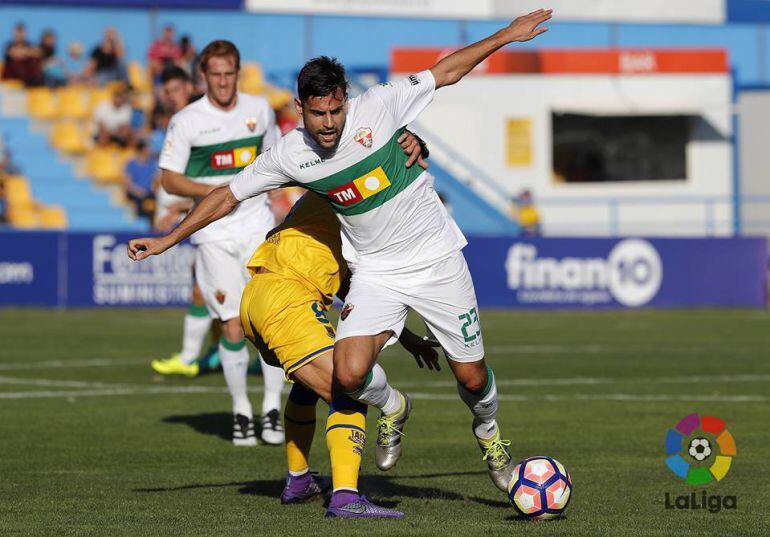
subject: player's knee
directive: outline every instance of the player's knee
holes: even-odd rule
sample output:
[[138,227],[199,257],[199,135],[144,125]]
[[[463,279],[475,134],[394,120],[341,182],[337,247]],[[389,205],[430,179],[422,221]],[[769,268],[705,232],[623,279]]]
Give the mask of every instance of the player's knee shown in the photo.
[[239,342],[244,339],[245,335],[239,319],[235,318],[222,323],[222,333],[225,339],[231,342]]
[[463,367],[456,367],[454,370],[457,381],[467,390],[473,393],[479,392],[487,386],[488,378],[487,369],[483,361],[479,361],[472,364],[463,364]]
[[335,383],[344,393],[351,393],[356,391],[364,384],[366,377],[366,372],[359,372],[351,368],[337,368],[334,373]]

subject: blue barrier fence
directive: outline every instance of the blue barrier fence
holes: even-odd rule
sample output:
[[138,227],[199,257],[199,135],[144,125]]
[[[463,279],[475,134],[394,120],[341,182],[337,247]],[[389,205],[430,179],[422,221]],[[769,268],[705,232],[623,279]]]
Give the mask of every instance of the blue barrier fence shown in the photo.
[[[510,237],[470,237],[465,253],[474,279],[480,306],[515,308],[613,308],[722,306],[765,307],[767,302],[768,240],[758,238],[702,239],[521,239]],[[139,263],[130,261],[126,255],[127,234],[95,233],[8,232],[0,234],[0,305],[73,306],[179,306],[188,304],[191,296],[193,247],[187,244],[179,245],[161,256]]]

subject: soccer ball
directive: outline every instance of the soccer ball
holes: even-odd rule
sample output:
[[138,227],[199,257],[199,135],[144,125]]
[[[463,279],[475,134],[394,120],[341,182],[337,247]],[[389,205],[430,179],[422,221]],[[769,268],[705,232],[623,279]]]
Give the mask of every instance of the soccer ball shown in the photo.
[[552,519],[561,516],[566,509],[571,497],[572,489],[571,477],[562,464],[550,457],[538,456],[522,460],[514,469],[512,477],[508,487],[508,496],[514,508],[521,518],[536,520]]

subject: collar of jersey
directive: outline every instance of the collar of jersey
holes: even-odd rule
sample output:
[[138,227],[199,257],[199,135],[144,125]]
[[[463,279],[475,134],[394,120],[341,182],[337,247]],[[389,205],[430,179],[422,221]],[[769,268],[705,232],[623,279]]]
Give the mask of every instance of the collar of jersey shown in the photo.
[[242,101],[242,95],[240,92],[236,92],[236,105],[232,109],[228,111],[224,111],[214,106],[209,98],[208,94],[205,94],[202,99],[204,102],[204,106],[211,112],[219,115],[225,117],[230,117],[236,113]]

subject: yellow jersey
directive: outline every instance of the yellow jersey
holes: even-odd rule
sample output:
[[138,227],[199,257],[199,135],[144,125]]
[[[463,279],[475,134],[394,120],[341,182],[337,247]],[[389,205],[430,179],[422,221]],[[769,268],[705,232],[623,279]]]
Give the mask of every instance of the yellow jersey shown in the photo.
[[247,264],[249,271],[254,275],[258,267],[263,267],[271,272],[299,280],[311,290],[318,293],[320,301],[327,305],[331,304],[345,277],[348,268],[342,254],[342,247],[339,222],[329,203],[312,192],[308,192],[297,201],[283,223],[270,232],[265,241],[256,250]]

